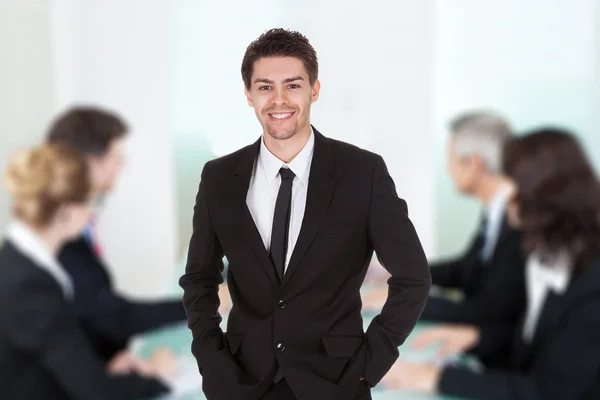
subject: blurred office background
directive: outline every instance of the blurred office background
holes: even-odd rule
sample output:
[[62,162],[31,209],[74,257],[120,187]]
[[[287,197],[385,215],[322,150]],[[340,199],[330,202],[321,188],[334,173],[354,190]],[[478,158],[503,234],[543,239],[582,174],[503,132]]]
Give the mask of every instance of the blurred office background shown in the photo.
[[[577,130],[596,166],[600,166],[600,19],[598,0],[532,0],[324,1],[308,0],[301,2],[164,0],[0,0],[0,166],[16,148],[39,142],[52,116],[74,103],[98,104],[122,113],[132,127],[126,171],[101,215],[100,234],[119,289],[130,294],[152,298],[174,284],[176,264],[183,258],[191,230],[192,209],[201,169],[206,161],[253,142],[262,133],[251,108],[246,104],[239,70],[245,47],[268,27],[282,27],[300,30],[310,38],[320,57],[321,98],[313,107],[313,124],[326,135],[378,152],[385,157],[400,194],[405,199],[429,258],[434,258],[460,250],[473,230],[479,213],[474,203],[456,194],[445,172],[445,150],[448,120],[464,110],[490,108],[510,119],[518,130],[552,122]],[[0,191],[0,227],[6,226],[10,209],[5,190]]]

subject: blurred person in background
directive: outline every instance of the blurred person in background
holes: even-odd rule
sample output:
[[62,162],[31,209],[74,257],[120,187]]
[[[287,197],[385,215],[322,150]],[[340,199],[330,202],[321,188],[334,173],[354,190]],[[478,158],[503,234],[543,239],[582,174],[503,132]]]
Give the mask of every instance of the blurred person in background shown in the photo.
[[89,220],[91,190],[85,161],[77,151],[65,145],[54,144],[21,153],[9,163],[5,177],[8,190],[12,196],[15,221],[9,226],[0,253],[0,397],[12,400],[28,400],[33,399],[128,400],[152,397],[169,391],[165,383],[175,371],[173,361],[161,356],[144,361],[124,352],[117,354],[107,363],[94,352],[72,309],[72,304],[75,287],[72,280],[58,261],[57,256],[63,244],[77,236]]
[[[527,256],[526,275],[527,302],[519,324],[507,324],[503,321],[489,321],[480,326],[450,325],[432,328],[414,342],[417,347],[434,344],[441,345],[442,354],[454,354],[467,351],[479,357],[487,368],[477,371],[459,365],[436,366],[402,363],[397,364],[387,378],[388,386],[427,392],[437,392],[462,398],[482,399],[581,400],[600,399],[600,184],[580,145],[571,132],[554,128],[545,128],[512,140],[507,148],[504,160],[505,170],[512,182],[508,212],[511,223],[523,229]],[[504,353],[510,354],[504,366],[488,367],[496,358],[505,359]]]
[[[181,300],[168,300],[153,302],[128,299],[115,291],[111,277],[103,260],[102,249],[95,229],[96,215],[91,215],[84,229],[64,246],[59,256],[59,260],[70,276],[74,286],[74,297],[73,304],[83,327],[94,348],[103,358],[108,359],[126,347],[132,336],[175,322],[186,320],[186,315]],[[98,204],[109,194],[121,172],[124,161],[124,148],[127,131],[126,123],[117,115],[108,111],[92,107],[75,107],[58,116],[50,127],[47,138],[48,143],[65,143],[77,149],[86,159],[91,180],[93,201]]]
[[[505,307],[505,299],[524,292],[523,285],[524,256],[522,250],[522,233],[509,225],[506,216],[506,207],[509,185],[501,172],[502,150],[505,143],[511,136],[511,128],[504,119],[494,113],[477,111],[460,115],[452,122],[447,161],[449,174],[459,192],[474,199],[484,207],[478,230],[464,253],[457,258],[430,263],[434,288],[420,320],[461,323],[475,323],[490,315],[510,319],[516,318],[519,308],[513,309]],[[457,290],[462,298],[458,301],[435,293],[438,288]]]

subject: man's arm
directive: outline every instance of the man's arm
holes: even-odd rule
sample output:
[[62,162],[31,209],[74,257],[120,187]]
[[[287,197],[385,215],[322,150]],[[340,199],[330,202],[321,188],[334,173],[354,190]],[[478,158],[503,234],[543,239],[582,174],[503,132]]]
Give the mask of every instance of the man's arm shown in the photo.
[[481,238],[481,233],[477,233],[470,241],[469,245],[464,251],[461,256],[454,258],[431,263],[432,283],[437,286],[445,288],[455,288],[464,290],[466,274],[470,273],[473,264],[480,256],[483,242]]
[[[186,314],[181,300],[145,301],[133,301],[119,294],[113,289],[107,272],[102,262],[92,252],[88,246],[80,241],[64,248],[59,255],[61,264],[68,272],[74,283],[76,295],[74,305],[80,318],[85,322],[86,328],[90,328],[101,336],[109,339],[113,342],[125,344],[132,336],[175,322],[186,320]],[[86,268],[90,264],[93,268]]]
[[159,328],[169,324],[186,320],[186,313],[181,299],[149,301],[130,300],[122,297],[120,297],[128,309],[127,314],[131,320],[129,324],[129,335],[133,335],[146,332],[150,330]]
[[393,181],[382,158],[378,156],[373,175],[369,222],[369,235],[378,258],[383,267],[390,272],[388,297],[380,314],[373,319],[366,333],[367,339],[367,358],[364,377],[372,386],[376,385],[391,367],[398,357],[398,348],[410,334],[419,318],[426,303],[431,283],[431,276],[425,255],[416,232],[407,214],[407,203],[398,197]]
[[479,335],[477,342],[473,347],[466,351],[471,355],[476,356],[479,360],[483,361],[486,366],[495,365],[501,365],[510,358],[511,347],[515,332],[515,327],[517,324],[499,320],[497,321],[490,321],[478,327]]
[[467,298],[460,302],[455,302],[442,298],[430,298],[422,315],[422,319],[447,323],[480,324],[486,321],[503,321],[509,324],[515,323],[525,306],[525,272],[524,268],[525,262],[522,247],[522,235],[518,232],[512,232],[498,242],[492,265],[486,267],[492,269],[476,296]]
[[167,324],[185,320],[186,314],[181,300],[170,300],[151,302],[131,301],[114,292],[111,288],[103,288],[94,294],[93,298],[77,300],[79,313],[87,326],[118,343],[126,343],[132,336],[162,327]]
[[118,376],[110,376],[106,373],[104,363],[96,357],[79,327],[75,316],[69,313],[60,297],[51,292],[57,289],[48,281],[41,281],[30,282],[19,288],[17,292],[10,296],[12,306],[7,308],[8,318],[3,319],[6,323],[2,330],[16,347],[32,355],[32,359],[37,360],[57,382],[70,398],[80,400],[127,400],[152,397],[168,392],[168,388],[156,379],[144,378],[136,375]]
[[223,347],[223,332],[219,325],[222,319],[218,312],[220,302],[218,292],[219,285],[223,282],[222,272],[224,268],[222,250],[212,224],[208,208],[206,189],[210,162],[204,166],[194,209],[193,224],[193,232],[190,243],[185,274],[181,277],[179,284],[184,290],[183,302],[188,316],[188,323],[193,335],[192,351],[197,360],[200,370],[202,370],[205,360],[213,353]]
[[469,314],[471,310],[476,312],[479,308],[475,302],[475,307],[467,307],[471,309],[467,310],[463,305],[463,304],[445,297],[439,296],[440,297],[431,296],[428,300],[421,316],[421,321],[428,321],[444,323],[475,323],[474,321],[470,321],[471,318],[467,318],[464,311]]
[[462,258],[456,258],[447,260],[437,261],[430,264],[432,280],[432,284],[444,288],[455,288],[460,286],[461,273],[464,263]]

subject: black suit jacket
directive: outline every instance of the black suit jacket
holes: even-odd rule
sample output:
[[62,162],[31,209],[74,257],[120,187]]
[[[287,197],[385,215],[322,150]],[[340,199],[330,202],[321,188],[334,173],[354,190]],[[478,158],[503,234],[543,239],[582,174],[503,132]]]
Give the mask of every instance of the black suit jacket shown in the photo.
[[144,379],[134,375],[119,377],[108,376],[105,372],[105,364],[94,352],[77,322],[77,318],[64,298],[62,289],[52,276],[36,265],[7,241],[0,250],[0,388],[3,398],[13,400],[30,400],[34,399],[55,400],[128,400],[151,397],[164,393],[168,390],[161,382],[151,379]]
[[433,263],[431,267],[432,280],[433,284],[445,288],[460,289],[464,294],[464,299],[460,302],[456,302],[440,297],[430,297],[422,316],[422,320],[451,323],[465,323],[478,324],[487,319],[514,321],[518,318],[525,301],[523,239],[522,232],[511,227],[504,217],[493,253],[487,263],[481,260],[480,255],[484,245],[484,233],[480,230],[475,236],[466,252],[459,258],[443,262]]
[[163,326],[168,323],[185,320],[186,316],[182,302],[178,300],[151,302],[132,301],[121,296],[114,291],[110,275],[101,260],[97,258],[91,247],[85,238],[81,237],[63,247],[59,257],[61,264],[69,274],[73,280],[75,296],[73,304],[85,333],[97,353],[106,360],[110,359],[113,355],[126,347],[130,338],[134,335]]
[[[207,163],[204,168],[194,211],[194,227],[185,275],[180,280],[194,340],[192,348],[202,374],[204,390],[209,400],[258,400],[271,383],[278,364],[298,400],[349,399],[354,398],[361,375],[372,385],[377,384],[398,357],[398,348],[411,332],[423,309],[430,286],[430,275],[425,256],[415,230],[407,215],[406,203],[397,196],[394,184],[381,157],[345,143],[324,137],[315,129],[315,147],[311,166],[305,214],[298,240],[282,282],[280,282],[246,204],[246,196],[255,160],[259,153],[260,141],[222,158]],[[382,264],[391,274],[388,301],[364,334],[361,315],[360,289],[374,250]],[[225,254],[229,262],[227,280],[233,303],[225,335],[220,328],[218,286],[222,281],[222,259]]]
[[481,328],[480,342],[471,352],[485,359],[505,358],[503,353],[509,353],[509,362],[503,369],[491,368],[487,373],[475,373],[467,369],[452,367],[443,371],[439,389],[444,393],[465,398],[499,400],[525,399],[529,400],[600,399],[600,259],[587,266],[582,275],[573,277],[565,293],[561,295],[551,292],[545,301],[532,342],[527,344],[522,338],[523,322],[517,325],[495,324],[489,323]]

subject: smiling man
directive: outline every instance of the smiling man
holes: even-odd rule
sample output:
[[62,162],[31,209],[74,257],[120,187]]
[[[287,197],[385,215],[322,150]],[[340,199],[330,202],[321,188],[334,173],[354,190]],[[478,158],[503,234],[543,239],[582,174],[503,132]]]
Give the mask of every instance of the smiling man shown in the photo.
[[[264,132],[254,144],[205,165],[195,205],[192,234],[186,272],[179,282],[185,291],[184,301],[194,339],[192,349],[203,377],[203,389],[209,400],[290,400],[371,399],[370,388],[378,383],[398,358],[398,349],[412,330],[424,307],[431,280],[426,258],[415,230],[407,215],[407,204],[397,196],[394,184],[380,156],[322,135],[310,123],[311,105],[319,98],[318,63],[315,51],[303,34],[273,28],[249,45],[242,63],[242,73],[247,101],[254,110]],[[381,312],[363,332],[360,289],[374,251],[390,274],[388,298]],[[223,256],[229,260],[227,280],[233,304],[225,334],[220,326],[218,287],[222,282]]]

